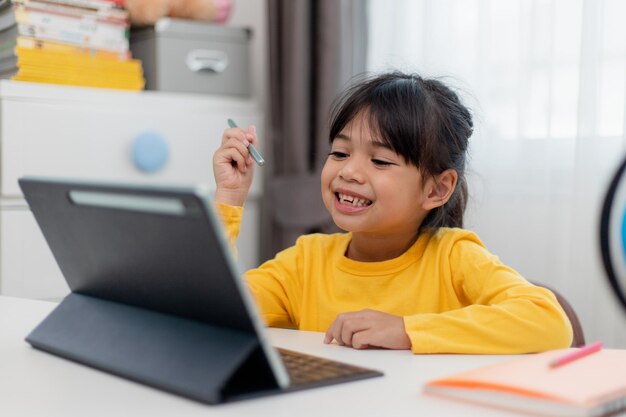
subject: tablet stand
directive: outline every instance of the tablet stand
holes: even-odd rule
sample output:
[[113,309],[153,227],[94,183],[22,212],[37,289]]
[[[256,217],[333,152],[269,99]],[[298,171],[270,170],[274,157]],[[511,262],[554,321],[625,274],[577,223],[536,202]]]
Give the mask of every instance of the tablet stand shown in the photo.
[[28,335],[26,340],[34,347],[115,374],[200,401],[213,404],[277,391],[278,387],[255,334],[220,327],[194,320],[109,301],[72,292],[45,320]]

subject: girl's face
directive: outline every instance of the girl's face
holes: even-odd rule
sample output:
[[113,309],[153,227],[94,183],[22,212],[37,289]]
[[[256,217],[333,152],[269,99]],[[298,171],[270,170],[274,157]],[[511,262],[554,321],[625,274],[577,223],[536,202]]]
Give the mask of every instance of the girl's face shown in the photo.
[[367,118],[361,113],[348,124],[333,141],[330,154],[324,166],[321,176],[321,190],[324,203],[338,227],[349,232],[370,234],[380,236],[415,234],[427,213],[423,205],[426,198],[426,193],[421,174],[417,167],[406,163],[403,157],[397,154],[374,135],[368,125]]

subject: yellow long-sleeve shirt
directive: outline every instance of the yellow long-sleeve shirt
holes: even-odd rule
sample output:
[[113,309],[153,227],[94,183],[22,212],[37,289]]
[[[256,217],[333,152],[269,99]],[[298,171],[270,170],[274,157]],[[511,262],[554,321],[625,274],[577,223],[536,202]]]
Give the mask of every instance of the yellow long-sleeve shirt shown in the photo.
[[[434,233],[423,233],[411,248],[397,258],[380,262],[358,262],[344,256],[352,234],[313,234],[300,237],[295,245],[277,254],[275,258],[246,273],[246,280],[268,326],[325,332],[338,314],[367,308],[402,316],[414,353],[526,353],[568,347],[572,340],[572,327],[554,295],[548,290],[531,284],[489,252],[474,233],[461,229],[442,228]],[[232,244],[238,234],[242,211],[240,207],[217,205]]]

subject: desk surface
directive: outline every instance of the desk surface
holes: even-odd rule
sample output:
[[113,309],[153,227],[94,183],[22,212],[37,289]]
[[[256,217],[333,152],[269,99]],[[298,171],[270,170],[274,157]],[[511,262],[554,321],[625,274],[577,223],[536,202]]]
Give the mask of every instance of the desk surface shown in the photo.
[[114,376],[32,348],[24,341],[24,337],[55,307],[56,303],[5,297],[0,297],[0,415],[15,416],[188,416],[312,416],[319,417],[332,415],[367,416],[482,416],[520,416],[515,414],[422,394],[423,383],[431,379],[463,370],[510,359],[510,356],[472,355],[414,355],[407,351],[369,350],[359,351],[335,345],[323,345],[321,333],[276,329],[269,329],[269,335],[275,346],[296,350],[345,362],[377,369],[386,373],[383,377],[217,406],[209,406]]

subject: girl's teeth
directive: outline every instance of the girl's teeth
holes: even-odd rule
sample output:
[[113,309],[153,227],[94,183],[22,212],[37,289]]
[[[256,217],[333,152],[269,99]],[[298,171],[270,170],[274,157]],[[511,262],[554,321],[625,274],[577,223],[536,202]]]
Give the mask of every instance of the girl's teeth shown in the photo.
[[341,203],[346,203],[350,204],[354,207],[360,206],[359,207],[368,205],[367,204],[367,200],[341,194],[338,194],[338,197]]

